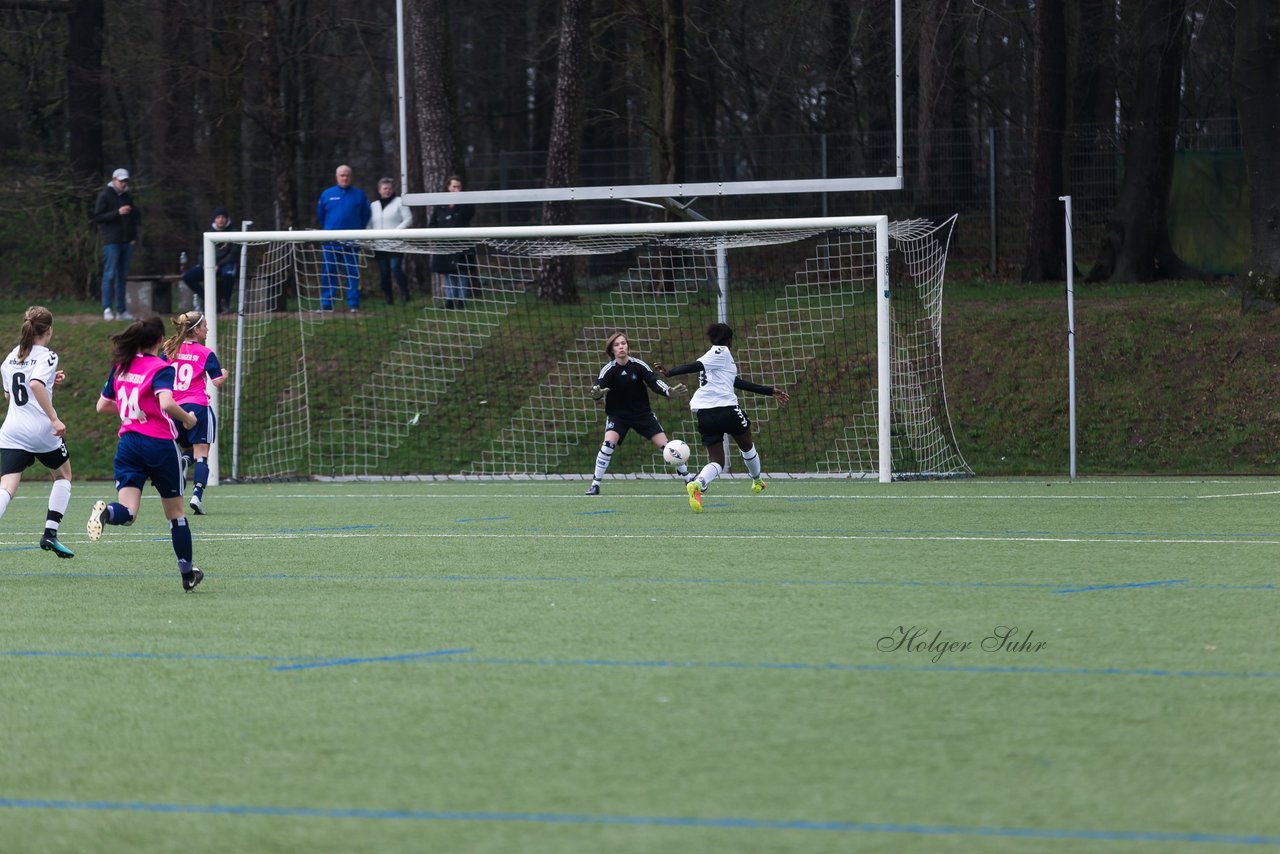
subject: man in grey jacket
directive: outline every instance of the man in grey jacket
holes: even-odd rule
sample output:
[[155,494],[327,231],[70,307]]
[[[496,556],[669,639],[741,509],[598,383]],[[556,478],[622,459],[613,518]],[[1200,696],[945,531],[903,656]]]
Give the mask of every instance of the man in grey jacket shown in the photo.
[[102,284],[103,319],[133,320],[126,306],[126,285],[131,257],[138,237],[140,217],[129,190],[129,173],[124,167],[115,170],[109,183],[97,196],[91,221],[99,227],[103,241],[103,253],[104,267]]

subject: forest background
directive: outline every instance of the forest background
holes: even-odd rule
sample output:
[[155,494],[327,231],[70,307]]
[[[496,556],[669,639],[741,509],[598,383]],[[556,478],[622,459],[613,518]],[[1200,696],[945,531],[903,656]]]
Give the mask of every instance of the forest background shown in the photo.
[[[1263,0],[903,0],[906,189],[897,192],[730,196],[694,200],[693,211],[714,218],[887,212],[896,217],[961,215],[948,272],[1036,282],[1065,278],[1062,194],[1073,195],[1076,264],[1090,280],[1131,281],[1234,275],[1260,297],[1272,296],[1280,259],[1280,9]],[[180,251],[194,251],[216,205],[261,229],[314,228],[314,201],[339,163],[349,163],[369,195],[382,174],[399,179],[396,6],[391,0],[362,4],[315,0],[0,0],[0,150],[7,173],[0,192],[0,294],[95,298],[100,274],[98,235],[88,224],[90,202],[115,167],[128,167],[145,222],[133,272],[176,272]],[[405,0],[408,190],[442,190],[447,175],[461,173],[469,189],[893,174],[893,0],[488,0],[478,3]],[[650,219],[671,214],[617,202],[489,206],[476,224]],[[556,302],[576,298],[571,275],[538,291]]]

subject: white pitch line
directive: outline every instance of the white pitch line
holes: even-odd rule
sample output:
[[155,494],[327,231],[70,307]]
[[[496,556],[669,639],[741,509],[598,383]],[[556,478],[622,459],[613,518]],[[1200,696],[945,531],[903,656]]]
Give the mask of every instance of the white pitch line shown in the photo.
[[[1075,494],[1069,495],[963,494],[941,495],[863,495],[831,494],[755,495],[739,494],[727,495],[723,491],[715,493],[714,498],[749,500],[754,503],[769,501],[843,500],[848,501],[1018,501],[1033,500],[1056,501],[1181,501],[1210,498],[1268,496],[1279,492],[1242,493],[1227,495],[1119,495]],[[377,494],[357,493],[236,495],[219,492],[218,500],[278,501],[283,500],[393,500],[414,499],[455,501],[488,499],[545,501],[552,500],[579,502],[585,507],[608,509],[605,503],[617,500],[629,501],[639,499],[671,501],[684,498],[684,493],[639,494],[624,494],[589,499],[577,494],[555,495],[520,493],[486,493],[423,494],[405,493]]]
[[[743,534],[684,533],[679,539],[726,541],[764,540],[928,542],[1007,543],[1040,544],[1203,545],[1280,546],[1280,539],[1268,539],[1148,538],[1132,537],[1116,538],[1009,536],[853,534],[796,534],[780,532]],[[322,537],[326,539],[519,539],[542,540],[652,540],[652,534],[550,533],[427,532],[411,533],[379,530],[355,532],[331,531],[305,531],[282,533],[206,533],[199,538],[198,543],[245,541],[295,540]],[[0,547],[30,545],[27,541],[0,541]]]

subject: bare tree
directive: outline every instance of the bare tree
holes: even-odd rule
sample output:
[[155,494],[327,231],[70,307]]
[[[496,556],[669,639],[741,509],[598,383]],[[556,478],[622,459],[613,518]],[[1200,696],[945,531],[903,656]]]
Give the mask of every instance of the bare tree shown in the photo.
[[1117,204],[1109,222],[1099,256],[1087,279],[1091,281],[1149,281],[1161,278],[1191,277],[1197,274],[1175,255],[1169,237],[1167,218],[1173,167],[1185,33],[1186,0],[1146,0],[1140,11],[1137,31],[1136,84],[1132,113],[1128,118],[1130,129],[1125,151],[1125,172]]
[[99,179],[103,173],[102,81],[103,0],[71,0],[68,17],[69,31],[66,45],[68,156],[74,173],[81,179]]
[[922,212],[943,215],[954,211],[957,193],[954,184],[955,172],[942,165],[952,158],[950,148],[957,138],[968,134],[951,132],[963,127],[963,119],[957,119],[963,100],[960,90],[964,67],[962,49],[963,21],[957,10],[958,0],[938,0],[926,6],[919,33],[918,64],[917,153],[913,170],[916,204]]
[[685,42],[685,17],[684,0],[656,0],[660,7],[653,16],[645,55],[648,59],[649,101],[650,124],[654,132],[655,180],[660,183],[675,183],[681,180],[684,166],[687,72],[687,48]]
[[[572,185],[577,175],[584,101],[583,81],[587,72],[586,61],[589,53],[591,0],[562,0],[558,52],[558,61],[551,131],[548,147],[546,177],[547,187],[564,187]],[[576,281],[571,260],[560,255],[547,260],[537,275],[535,284],[539,299],[555,303],[576,302],[578,298]],[[543,223],[550,225],[568,224],[573,221],[572,202],[554,201],[543,204]]]
[[449,0],[410,0],[406,9],[407,24],[409,31],[409,81],[414,94],[415,113],[413,118],[423,185],[428,191],[443,191],[449,175],[463,172],[458,155],[458,124],[454,105],[452,64],[449,49]]
[[1036,6],[1038,42],[1036,73],[1037,101],[1032,213],[1028,228],[1026,258],[1022,272],[1023,282],[1061,281],[1065,279],[1065,238],[1060,215],[1064,181],[1064,136],[1067,118],[1067,66],[1065,6],[1063,0],[1039,0]]
[[1238,0],[1233,75],[1250,195],[1250,220],[1252,228],[1250,269],[1242,304],[1247,307],[1251,299],[1259,297],[1280,302],[1280,155],[1280,72],[1280,9],[1270,0]]

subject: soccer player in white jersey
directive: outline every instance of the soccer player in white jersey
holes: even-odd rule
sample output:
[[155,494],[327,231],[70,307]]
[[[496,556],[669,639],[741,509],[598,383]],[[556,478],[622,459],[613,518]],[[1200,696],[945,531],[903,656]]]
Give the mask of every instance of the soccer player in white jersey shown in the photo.
[[[657,377],[653,370],[643,361],[630,355],[628,338],[619,330],[608,337],[604,350],[611,360],[602,367],[589,392],[594,400],[604,400],[606,419],[604,439],[597,456],[592,482],[585,495],[600,495],[600,484],[615,450],[630,430],[634,430],[660,449],[665,448],[668,439],[650,405],[647,388],[668,398],[685,394],[684,384],[669,386]],[[689,469],[681,462],[676,472],[687,479]]]
[[654,363],[656,371],[666,377],[695,372],[699,373],[699,386],[690,399],[690,408],[696,413],[699,431],[708,452],[709,462],[686,486],[690,505],[694,512],[702,513],[702,492],[722,473],[725,462],[723,436],[727,434],[733,437],[741,452],[742,458],[753,480],[752,491],[759,494],[767,487],[762,477],[762,466],[752,438],[750,419],[740,408],[736,393],[740,389],[771,396],[784,405],[789,399],[788,393],[779,387],[761,385],[738,378],[736,364],[730,351],[734,331],[725,323],[713,323],[706,329],[711,348],[695,362],[667,369],[659,362]]
[[0,517],[4,514],[18,487],[24,470],[37,461],[53,472],[54,480],[49,499],[46,526],[40,541],[41,548],[63,558],[73,558],[75,553],[58,541],[58,531],[69,502],[71,490],[71,469],[64,439],[66,428],[53,406],[53,387],[64,379],[57,354],[48,348],[53,332],[53,316],[47,308],[33,305],[25,312],[18,345],[8,354],[0,368],[0,375],[9,408],[0,431]]

